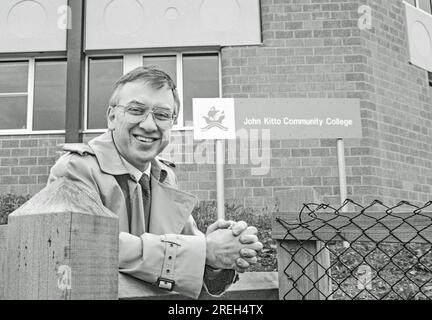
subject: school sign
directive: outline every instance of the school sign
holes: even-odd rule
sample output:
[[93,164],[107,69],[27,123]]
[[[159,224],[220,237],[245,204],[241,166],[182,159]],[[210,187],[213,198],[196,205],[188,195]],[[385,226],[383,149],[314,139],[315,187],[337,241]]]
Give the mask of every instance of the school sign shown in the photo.
[[237,130],[243,129],[252,130],[269,130],[271,140],[326,138],[330,139],[349,138],[362,138],[360,107],[359,100],[355,99],[236,99],[230,98],[218,99],[193,99],[194,139],[235,139]]

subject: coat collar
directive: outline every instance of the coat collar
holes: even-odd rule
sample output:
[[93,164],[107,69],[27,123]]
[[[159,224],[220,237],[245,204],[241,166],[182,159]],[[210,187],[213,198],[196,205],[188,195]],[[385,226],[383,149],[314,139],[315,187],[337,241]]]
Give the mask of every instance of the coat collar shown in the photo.
[[[109,131],[91,140],[88,144],[94,152],[99,163],[101,170],[106,173],[112,175],[130,175],[129,170],[125,167],[120,155],[118,152],[113,140],[112,133],[113,132]],[[167,172],[161,166],[159,162],[156,157],[151,163],[151,174],[159,180],[162,184],[167,176]],[[136,179],[132,175],[132,179]]]
[[[197,202],[197,198],[193,195],[177,189],[172,186],[173,174],[164,169],[164,165],[162,161],[155,159],[151,163],[151,176],[156,179],[151,179],[152,197],[150,228],[150,232],[156,234],[180,234],[189,218]],[[111,132],[107,132],[90,141],[88,144],[94,153],[99,163],[101,170],[108,174],[116,176],[128,176],[136,182],[134,178],[125,167],[121,158],[113,142],[112,136]],[[140,229],[136,234],[140,234],[144,231]]]

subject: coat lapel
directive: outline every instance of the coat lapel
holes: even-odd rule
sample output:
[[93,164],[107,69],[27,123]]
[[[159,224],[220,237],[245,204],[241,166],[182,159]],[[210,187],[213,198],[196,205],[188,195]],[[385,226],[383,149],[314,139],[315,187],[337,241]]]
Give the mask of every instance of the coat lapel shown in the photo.
[[124,166],[122,161],[113,141],[112,134],[113,132],[109,131],[91,140],[88,144],[94,152],[99,163],[100,168],[104,172],[114,176],[129,174]]
[[151,187],[152,199],[149,232],[155,234],[181,234],[182,231],[187,221],[197,202],[197,198],[189,193],[183,192],[160,182],[156,177],[152,175],[151,182]]

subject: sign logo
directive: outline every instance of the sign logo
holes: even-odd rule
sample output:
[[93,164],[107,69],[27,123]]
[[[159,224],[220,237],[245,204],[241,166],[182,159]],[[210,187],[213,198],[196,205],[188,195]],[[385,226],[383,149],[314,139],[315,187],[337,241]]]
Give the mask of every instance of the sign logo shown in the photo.
[[201,128],[203,131],[207,131],[210,129],[215,127],[220,129],[224,131],[228,131],[228,128],[222,125],[222,123],[225,118],[225,112],[223,111],[217,110],[213,105],[210,110],[208,112],[207,116],[203,116],[207,124],[205,127]]
[[193,98],[193,113],[194,139],[208,139],[210,140],[219,139],[223,140],[228,139],[235,139],[236,135],[235,120],[236,116],[234,108],[234,98]]

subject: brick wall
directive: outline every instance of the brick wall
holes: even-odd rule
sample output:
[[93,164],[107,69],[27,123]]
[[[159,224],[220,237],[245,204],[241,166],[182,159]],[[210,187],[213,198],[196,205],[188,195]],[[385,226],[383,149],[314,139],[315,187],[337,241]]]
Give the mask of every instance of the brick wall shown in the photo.
[[176,163],[177,167],[176,171],[180,190],[187,191],[195,195],[201,200],[216,200],[216,176],[215,153],[215,145],[213,141],[193,141],[193,131],[177,132],[172,132],[170,145],[165,149],[161,156],[171,160]]
[[361,34],[366,41],[364,55],[366,59],[366,66],[364,73],[366,96],[364,101],[365,117],[368,121],[367,136],[371,138],[370,153],[372,162],[370,166],[370,173],[362,178],[370,184],[376,186],[377,193],[383,198],[392,199],[405,199],[423,203],[431,199],[432,171],[432,134],[431,130],[432,110],[432,89],[429,85],[427,72],[408,63],[409,57],[404,7],[401,0],[395,1],[369,1],[365,2],[372,8],[373,18],[373,29]]
[[[357,26],[358,17],[358,3],[349,0],[341,1],[314,1],[309,0],[289,1],[261,0],[263,46],[222,48],[222,81],[224,97],[255,98],[362,98],[365,90],[361,85],[365,60],[362,54],[365,42]],[[248,171],[234,166],[227,169],[233,179],[235,186],[241,186],[245,205],[251,204],[269,209],[274,205],[274,191],[301,186],[309,186],[314,188],[322,200],[337,204],[339,200],[339,187],[335,140],[314,139],[316,140],[298,140],[272,141],[271,160],[271,170],[266,176],[251,178]],[[363,140],[345,140],[348,192],[350,197],[362,202],[362,196],[370,191],[362,185],[362,176],[365,170],[353,170],[362,165],[362,159],[368,151]],[[241,201],[239,191],[227,185],[227,196]]]
[[50,168],[58,157],[58,144],[64,143],[64,135],[31,135],[29,136],[0,136],[1,149],[0,150],[0,194],[5,194],[9,193],[23,195],[34,194],[43,188],[46,184]]
[[[406,200],[423,203],[431,199],[432,166],[430,121],[432,109],[432,96],[425,71],[408,64],[407,39],[402,1],[361,1],[351,0],[329,1],[299,0],[295,1],[261,0],[263,47],[235,47],[222,49],[223,90],[225,97],[245,98],[249,97],[272,98],[280,97],[323,98],[360,98],[364,139],[345,141],[347,169],[348,196],[361,203],[368,203],[375,198],[390,203]],[[226,169],[234,187],[227,186],[227,196],[239,200],[245,195],[244,204],[268,207],[274,205],[274,191],[297,186],[311,186],[318,192],[322,200],[337,204],[339,192],[335,141],[318,139],[298,141],[272,141],[271,173],[263,177],[249,178],[247,169],[236,166]],[[365,4],[371,6],[373,15],[372,30],[359,30],[358,25],[358,8]]]

